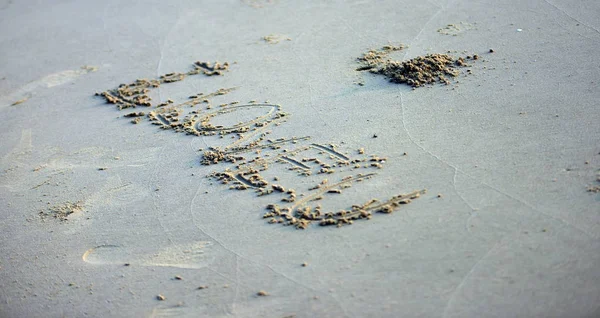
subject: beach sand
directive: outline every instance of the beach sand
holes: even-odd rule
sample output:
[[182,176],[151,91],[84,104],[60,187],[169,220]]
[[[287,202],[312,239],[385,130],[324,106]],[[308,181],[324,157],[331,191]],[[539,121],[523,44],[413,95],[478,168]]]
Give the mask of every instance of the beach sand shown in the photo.
[[[225,317],[594,317],[600,315],[600,106],[598,52],[600,48],[600,3],[571,1],[343,1],[223,1],[206,3],[151,1],[133,4],[91,1],[34,3],[0,0],[0,199],[0,316],[5,317]],[[457,73],[417,87],[389,81],[384,72],[357,71],[366,51],[403,45],[385,56],[386,61],[403,61],[434,54],[464,59],[465,65],[454,65]]]

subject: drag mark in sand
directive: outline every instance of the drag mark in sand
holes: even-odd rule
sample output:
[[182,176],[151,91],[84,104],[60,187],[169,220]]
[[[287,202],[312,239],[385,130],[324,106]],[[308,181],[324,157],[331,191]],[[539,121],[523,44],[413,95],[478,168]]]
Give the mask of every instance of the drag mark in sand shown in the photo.
[[306,170],[310,170],[311,168],[300,162],[294,159],[290,158],[286,156],[282,156],[281,159],[285,160],[287,162],[291,163],[291,164],[296,166],[302,169]]
[[350,160],[348,157],[338,152],[331,148],[318,144],[311,144],[312,147],[325,151],[329,153],[334,156],[346,161]]

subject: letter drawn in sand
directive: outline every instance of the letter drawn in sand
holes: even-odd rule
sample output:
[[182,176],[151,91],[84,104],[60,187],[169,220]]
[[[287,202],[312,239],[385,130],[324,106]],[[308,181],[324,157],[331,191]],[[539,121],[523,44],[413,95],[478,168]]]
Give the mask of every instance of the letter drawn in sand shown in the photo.
[[[336,149],[335,145],[326,146],[327,143],[311,142],[311,136],[271,138],[273,131],[292,117],[278,105],[267,102],[242,104],[237,101],[221,104],[219,110],[212,110],[211,102],[213,98],[231,93],[235,88],[220,89],[208,94],[200,93],[190,96],[188,101],[177,104],[170,99],[157,105],[153,105],[147,92],[165,84],[183,81],[187,76],[202,74],[209,76],[220,75],[229,68],[229,64],[195,62],[193,70],[183,73],[170,73],[151,80],[139,79],[130,84],[121,84],[118,88],[97,94],[104,97],[108,103],[115,104],[119,110],[141,107],[150,108],[149,112],[138,112],[129,114],[124,117],[135,117],[134,122],[139,123],[144,115],[153,124],[167,130],[197,136],[221,138],[232,138],[232,142],[220,147],[210,147],[202,152],[200,164],[228,166],[220,172],[213,172],[207,175],[236,190],[252,189],[260,196],[268,195],[280,198],[282,202],[291,203],[286,207],[270,204],[264,217],[272,224],[294,225],[297,229],[305,229],[316,220],[319,225],[338,225],[352,224],[354,220],[372,218],[372,212],[390,213],[401,205],[406,204],[420,196],[425,190],[415,191],[405,195],[397,195],[382,203],[373,200],[361,205],[357,204],[335,213],[323,211],[320,205],[314,206],[312,202],[326,200],[341,195],[343,189],[349,188],[353,184],[376,177],[377,173],[369,172],[363,174],[347,175],[358,169],[381,169],[387,160],[374,155],[366,156],[362,147],[359,153],[360,157],[354,158]],[[321,175],[342,176],[340,181],[330,185],[323,183],[310,189],[308,193],[299,193],[285,185],[270,184],[264,176],[267,170],[282,168],[294,172],[293,178],[314,178],[305,180],[295,179],[294,184],[303,184]],[[199,104],[207,104],[206,110],[200,109]],[[235,119],[235,124],[226,120],[231,118]],[[309,157],[298,157],[301,153]],[[291,145],[293,149],[284,149]]]

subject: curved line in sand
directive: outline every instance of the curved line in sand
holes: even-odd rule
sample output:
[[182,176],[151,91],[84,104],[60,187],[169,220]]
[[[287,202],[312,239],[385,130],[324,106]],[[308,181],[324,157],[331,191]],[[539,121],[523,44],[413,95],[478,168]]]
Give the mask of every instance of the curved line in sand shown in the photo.
[[[194,129],[200,132],[203,131],[225,131],[234,130],[242,127],[246,127],[263,121],[267,121],[269,117],[275,113],[280,110],[280,106],[272,104],[248,104],[246,105],[241,105],[231,106],[225,107],[217,111],[212,112],[206,114],[198,119],[194,125]],[[269,111],[265,114],[244,122],[239,123],[229,127],[214,127],[208,128],[200,126],[204,122],[220,115],[227,114],[240,110],[245,109],[250,109],[253,108],[269,108]]]

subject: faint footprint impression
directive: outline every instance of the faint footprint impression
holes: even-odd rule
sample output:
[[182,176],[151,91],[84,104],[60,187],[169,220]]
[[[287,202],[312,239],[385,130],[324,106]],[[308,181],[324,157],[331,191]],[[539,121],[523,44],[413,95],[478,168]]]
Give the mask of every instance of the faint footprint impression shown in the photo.
[[87,263],[101,265],[129,265],[182,268],[187,269],[198,269],[206,267],[212,263],[215,259],[215,255],[212,254],[210,248],[214,243],[207,241],[199,241],[193,243],[163,248],[155,252],[145,252],[139,253],[127,247],[115,245],[103,245],[92,248],[86,251],[82,256],[83,261]]
[[86,74],[97,71],[99,67],[83,65],[80,69],[67,70],[51,74],[44,77],[33,81],[23,86],[9,95],[4,96],[0,96],[0,108],[22,104],[32,97],[33,97],[36,91],[42,88],[49,88],[62,85],[74,81],[79,77]]

